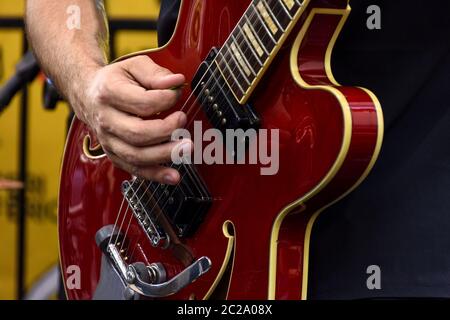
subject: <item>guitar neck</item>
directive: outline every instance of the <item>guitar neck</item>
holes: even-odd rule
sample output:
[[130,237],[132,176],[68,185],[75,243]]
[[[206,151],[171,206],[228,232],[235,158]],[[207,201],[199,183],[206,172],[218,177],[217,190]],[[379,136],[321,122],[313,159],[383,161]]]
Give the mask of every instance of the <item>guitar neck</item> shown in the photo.
[[301,10],[304,0],[253,0],[220,50],[215,60],[215,62],[235,97],[241,104],[245,103],[275,55],[291,29],[297,20]]

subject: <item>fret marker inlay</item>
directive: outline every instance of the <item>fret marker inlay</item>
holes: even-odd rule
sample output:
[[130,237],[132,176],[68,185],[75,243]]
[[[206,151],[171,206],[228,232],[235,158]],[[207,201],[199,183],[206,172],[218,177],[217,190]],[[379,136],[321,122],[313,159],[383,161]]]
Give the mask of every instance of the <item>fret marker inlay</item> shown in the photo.
[[243,29],[248,39],[260,57],[262,57],[264,53],[263,49],[262,48],[259,44],[254,35],[247,22],[243,25]]
[[278,28],[273,20],[270,15],[263,3],[260,1],[256,6],[260,14],[263,18],[271,32],[275,35],[278,31]]
[[291,10],[295,4],[295,1],[293,0],[283,0],[283,1],[288,9]]
[[236,45],[233,40],[230,46],[232,53],[237,61],[244,71],[247,77],[249,77],[252,73],[247,65],[244,61],[243,59],[244,59],[238,50]]

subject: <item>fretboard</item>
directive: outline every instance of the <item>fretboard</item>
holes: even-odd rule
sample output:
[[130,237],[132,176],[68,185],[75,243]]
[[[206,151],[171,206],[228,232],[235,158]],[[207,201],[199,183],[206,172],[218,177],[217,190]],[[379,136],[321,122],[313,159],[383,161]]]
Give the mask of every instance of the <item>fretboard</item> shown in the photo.
[[294,22],[302,7],[304,0],[253,0],[226,42],[224,43],[215,60],[218,67],[233,94],[240,103],[245,103],[268,64],[272,59],[281,43],[285,38],[287,31]]

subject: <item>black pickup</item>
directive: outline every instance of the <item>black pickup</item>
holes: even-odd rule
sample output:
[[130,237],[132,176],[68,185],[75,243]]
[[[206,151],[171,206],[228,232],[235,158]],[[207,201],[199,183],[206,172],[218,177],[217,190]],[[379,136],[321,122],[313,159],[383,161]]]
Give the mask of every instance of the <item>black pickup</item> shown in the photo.
[[[179,171],[182,178],[180,182],[177,186],[161,185],[150,183],[147,192],[147,198],[150,194],[156,200],[159,207],[174,228],[179,237],[188,237],[193,235],[202,222],[212,203],[212,198],[207,189],[205,184],[197,172],[194,166],[190,164],[172,165],[173,167]],[[152,208],[147,208],[148,212]]]
[[213,127],[220,130],[225,133],[226,129],[241,129],[246,130],[251,128],[255,129],[259,129],[260,125],[260,119],[252,108],[250,104],[241,105],[236,99],[227,84],[214,61],[218,52],[217,48],[212,48],[207,58],[200,66],[192,81],[191,87],[207,117]]

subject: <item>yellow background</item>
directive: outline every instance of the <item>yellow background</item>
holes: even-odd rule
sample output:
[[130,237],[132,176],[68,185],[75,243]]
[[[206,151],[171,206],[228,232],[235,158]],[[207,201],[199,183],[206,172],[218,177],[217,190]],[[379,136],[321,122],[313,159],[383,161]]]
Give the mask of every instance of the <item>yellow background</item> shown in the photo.
[[[69,110],[67,104],[59,104],[56,111],[45,111],[42,106],[42,97],[43,77],[41,76],[30,85],[29,98],[28,143],[28,166],[26,244],[26,272],[25,277],[27,289],[31,288],[42,275],[58,262],[57,228],[56,223],[56,207],[59,179],[59,171],[65,136],[67,115]],[[0,191],[0,299],[13,299],[17,297],[16,286],[16,230],[14,202],[15,193],[11,191]],[[18,174],[19,130],[19,108],[20,100],[17,96],[7,110],[0,115],[0,177],[16,178]],[[23,50],[23,34],[21,29],[0,29],[0,52],[2,56],[0,68],[0,86],[13,74],[16,63],[20,60]],[[105,0],[110,19],[156,19],[159,11],[159,0]],[[156,46],[156,32],[120,31],[116,37],[116,53],[122,55]],[[10,17],[22,18],[24,10],[24,0],[0,0],[0,17]]]

